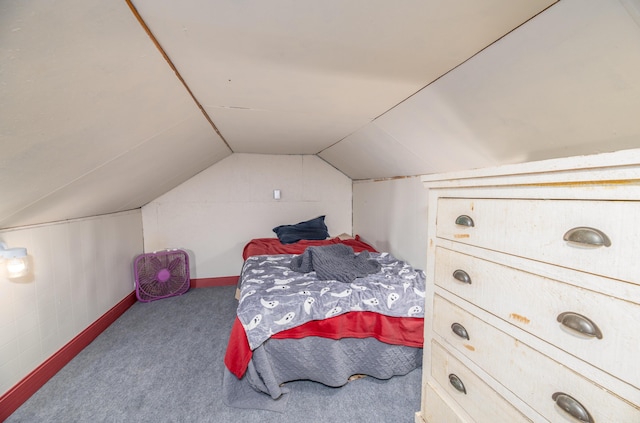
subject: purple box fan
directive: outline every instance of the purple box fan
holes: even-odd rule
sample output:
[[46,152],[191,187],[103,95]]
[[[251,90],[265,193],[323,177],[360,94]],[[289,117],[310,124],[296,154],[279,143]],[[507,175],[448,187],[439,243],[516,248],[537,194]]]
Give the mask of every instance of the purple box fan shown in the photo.
[[181,295],[188,291],[190,286],[189,260],[188,255],[185,251],[178,249],[170,249],[151,253],[142,254],[136,257],[134,261],[134,266],[136,295],[139,301],[148,302],[174,296]]

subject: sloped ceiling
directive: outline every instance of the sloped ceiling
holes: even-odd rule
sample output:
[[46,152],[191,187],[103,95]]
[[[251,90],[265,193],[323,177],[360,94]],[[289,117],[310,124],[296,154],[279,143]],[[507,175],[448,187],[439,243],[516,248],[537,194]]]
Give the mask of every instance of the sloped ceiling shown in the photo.
[[42,1],[0,0],[0,228],[48,222],[120,211],[139,207],[232,153],[212,129],[194,102],[148,37],[124,1]]
[[548,6],[553,0],[514,2],[507,0],[468,0],[452,2],[416,0],[303,1],[285,0],[239,2],[235,0],[201,1],[133,0],[135,7],[229,144],[234,152],[284,154],[316,154],[351,134]]
[[[355,179],[379,178],[440,172],[628,149],[640,147],[640,121],[637,117],[640,110],[640,0],[562,0],[378,118],[319,155]],[[358,161],[350,160],[358,154]]]
[[640,125],[635,112],[640,109],[640,0],[530,0],[522,3],[509,0],[399,0],[324,1],[190,0],[103,0],[31,2],[0,0],[0,229],[138,208],[232,153],[317,154],[353,179],[387,178],[639,146]]

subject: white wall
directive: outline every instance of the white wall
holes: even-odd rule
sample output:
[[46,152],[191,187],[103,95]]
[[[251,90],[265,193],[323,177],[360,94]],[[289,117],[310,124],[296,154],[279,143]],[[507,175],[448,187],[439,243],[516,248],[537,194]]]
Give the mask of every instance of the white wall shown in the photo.
[[416,268],[424,269],[426,264],[427,238],[427,193],[418,176],[412,177],[381,180],[355,181],[353,185],[353,231],[378,249],[390,252],[398,258],[406,261]]
[[27,247],[31,268],[30,274],[21,279],[7,280],[5,268],[0,267],[0,396],[8,390],[134,290],[132,264],[134,257],[142,252],[142,222],[140,210],[103,216],[0,231],[0,239],[10,247]]
[[[242,264],[242,249],[251,238],[276,237],[271,228],[283,224],[293,224],[323,215],[331,235],[352,232],[352,185],[350,179],[314,155],[279,155],[233,154],[143,207],[144,247],[147,252],[169,248],[182,248],[189,252],[192,278],[202,278],[239,275]],[[280,189],[283,197],[278,201],[273,199],[273,189]]]

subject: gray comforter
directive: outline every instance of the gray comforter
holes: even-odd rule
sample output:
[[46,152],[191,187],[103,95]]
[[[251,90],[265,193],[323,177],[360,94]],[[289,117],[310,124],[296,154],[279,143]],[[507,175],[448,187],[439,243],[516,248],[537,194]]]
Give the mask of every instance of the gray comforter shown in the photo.
[[309,380],[333,387],[338,387],[346,384],[352,375],[360,374],[382,379],[404,375],[422,366],[422,348],[387,344],[372,338],[357,339],[349,338],[338,340],[316,337],[308,337],[300,339],[270,339],[255,350],[247,371],[242,379],[238,379],[225,367],[223,378],[223,397],[226,404],[235,408],[256,409],[285,412],[290,391],[285,382]]

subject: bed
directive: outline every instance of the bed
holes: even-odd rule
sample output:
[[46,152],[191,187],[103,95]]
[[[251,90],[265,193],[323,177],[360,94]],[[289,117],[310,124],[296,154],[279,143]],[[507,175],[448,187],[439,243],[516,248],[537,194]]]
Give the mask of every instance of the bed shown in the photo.
[[[283,245],[278,238],[259,238],[250,241],[243,250],[244,263],[239,282],[238,312],[230,336],[224,361],[223,393],[227,404],[235,407],[284,411],[288,397],[287,381],[310,380],[334,387],[342,386],[355,377],[370,376],[380,379],[406,374],[422,365],[422,357],[425,278],[423,272],[385,252],[380,252],[360,239],[342,236],[320,240],[305,240]],[[377,270],[354,278],[351,274],[344,280],[323,280],[318,277],[323,271],[318,264],[312,272],[297,271],[306,257],[315,258],[330,251],[346,252],[347,256]],[[337,267],[334,262],[329,262],[330,271]],[[345,279],[341,273],[337,279]]]

